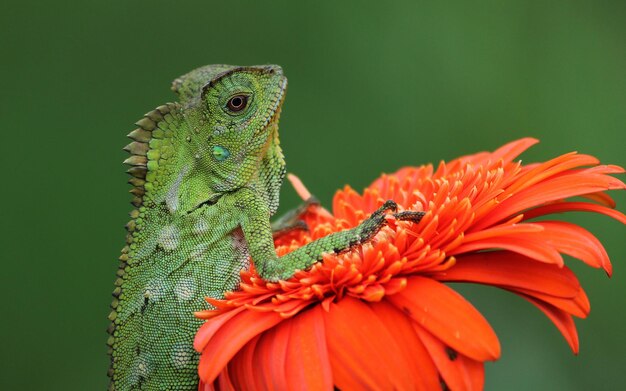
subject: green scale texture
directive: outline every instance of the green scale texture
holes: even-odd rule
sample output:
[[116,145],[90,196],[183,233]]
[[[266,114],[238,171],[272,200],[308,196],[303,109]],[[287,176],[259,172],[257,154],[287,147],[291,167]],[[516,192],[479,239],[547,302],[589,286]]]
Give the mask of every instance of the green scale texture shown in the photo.
[[[223,65],[210,65],[195,70],[175,80],[172,87],[179,97],[179,103],[168,103],[147,114],[136,124],[140,127],[128,135],[134,140],[125,148],[132,156],[124,162],[130,165],[133,203],[137,208],[131,212],[132,219],[128,224],[127,246],[122,250],[111,312],[109,332],[111,390],[196,390],[198,383],[197,369],[198,355],[192,347],[194,335],[201,322],[193,316],[193,312],[209,308],[204,297],[222,298],[224,293],[238,288],[240,270],[247,267],[252,257],[261,277],[273,281],[290,277],[298,269],[309,267],[327,252],[341,252],[370,239],[385,223],[385,209],[395,209],[392,203],[386,204],[358,227],[327,236],[280,258],[276,256],[270,219],[278,207],[279,191],[285,172],[285,164],[278,137],[278,121],[287,82],[279,66],[240,67]],[[299,222],[289,220],[280,230]]]

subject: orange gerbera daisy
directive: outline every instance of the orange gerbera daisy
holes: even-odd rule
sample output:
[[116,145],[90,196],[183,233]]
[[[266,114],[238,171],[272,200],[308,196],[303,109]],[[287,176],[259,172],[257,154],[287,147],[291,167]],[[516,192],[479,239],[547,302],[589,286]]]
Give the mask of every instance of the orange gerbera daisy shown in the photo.
[[[623,173],[620,167],[601,164],[593,157],[572,152],[543,163],[524,165],[513,159],[537,141],[527,138],[506,145],[496,151],[466,156],[438,166],[406,167],[391,175],[383,175],[361,194],[347,187],[335,195],[332,214],[314,205],[303,216],[311,231],[294,232],[275,240],[279,256],[332,232],[356,226],[387,199],[395,200],[401,209],[427,212],[418,224],[393,220],[369,243],[341,255],[329,254],[307,271],[297,272],[289,281],[265,282],[252,270],[242,272],[241,290],[227,294],[224,300],[206,299],[216,309],[196,313],[207,322],[198,330],[194,347],[202,353],[199,365],[200,389],[292,390],[373,389],[481,389],[484,381],[484,361],[499,359],[501,349],[496,335],[482,315],[466,300],[443,282],[471,282],[496,286],[518,294],[542,310],[564,336],[574,353],[578,353],[578,338],[572,316],[585,318],[591,306],[574,273],[564,264],[562,253],[611,274],[611,265],[603,246],[591,233],[572,223],[544,219],[544,215],[569,211],[586,211],[605,214],[626,224],[626,216],[614,210],[614,201],[603,191],[626,188],[623,182],[607,174]],[[584,197],[574,201],[566,199],[577,196]]]

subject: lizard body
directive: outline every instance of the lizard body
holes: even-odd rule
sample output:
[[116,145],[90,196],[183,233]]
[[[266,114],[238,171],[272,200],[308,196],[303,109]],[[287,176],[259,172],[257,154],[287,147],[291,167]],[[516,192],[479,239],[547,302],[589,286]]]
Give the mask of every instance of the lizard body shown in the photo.
[[278,122],[287,82],[279,66],[242,66],[210,65],[195,70],[175,80],[172,87],[180,101],[160,106],[136,123],[140,127],[128,135],[133,141],[125,149],[132,154],[125,162],[130,165],[134,209],[127,227],[127,245],[123,248],[114,289],[109,331],[111,390],[196,390],[198,382],[197,369],[198,355],[192,347],[194,335],[201,323],[192,313],[209,307],[203,297],[222,298],[224,293],[238,288],[240,270],[247,267],[251,256],[261,277],[270,280],[284,279],[320,260],[325,252],[341,252],[369,239],[385,224],[385,209],[394,209],[393,203],[386,204],[358,227],[326,236],[280,258],[275,254],[270,219],[278,207],[279,190],[285,173],[285,164],[278,136]]

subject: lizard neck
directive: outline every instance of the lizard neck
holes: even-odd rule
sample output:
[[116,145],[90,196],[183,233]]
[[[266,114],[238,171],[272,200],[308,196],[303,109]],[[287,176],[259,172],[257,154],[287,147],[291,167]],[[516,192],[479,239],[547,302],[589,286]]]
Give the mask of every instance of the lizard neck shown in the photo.
[[258,173],[257,189],[262,195],[266,201],[269,207],[271,215],[275,213],[279,205],[279,201],[280,189],[282,185],[286,171],[286,166],[284,156],[280,144],[278,129],[278,122],[276,121],[269,127],[269,138],[267,150],[262,159]]

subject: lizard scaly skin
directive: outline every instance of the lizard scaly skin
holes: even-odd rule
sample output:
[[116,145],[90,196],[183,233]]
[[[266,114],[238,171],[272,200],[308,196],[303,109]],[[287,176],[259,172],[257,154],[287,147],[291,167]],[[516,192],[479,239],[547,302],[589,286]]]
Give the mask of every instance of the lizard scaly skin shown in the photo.
[[285,164],[278,136],[278,122],[287,82],[279,66],[248,66],[209,65],[195,70],[175,80],[172,87],[180,101],[160,106],[137,122],[138,128],[128,135],[133,141],[125,148],[132,156],[125,161],[130,167],[134,209],[127,227],[127,244],[122,251],[114,292],[109,331],[111,390],[196,390],[198,383],[197,369],[198,355],[192,347],[194,335],[201,322],[193,316],[193,312],[209,308],[203,297],[222,298],[224,293],[238,288],[240,270],[247,267],[251,256],[261,277],[268,280],[284,279],[320,260],[323,253],[344,251],[371,238],[385,223],[385,210],[395,210],[395,204],[388,202],[358,227],[324,237],[280,258],[275,253],[270,218],[278,208],[279,192],[285,172]]

